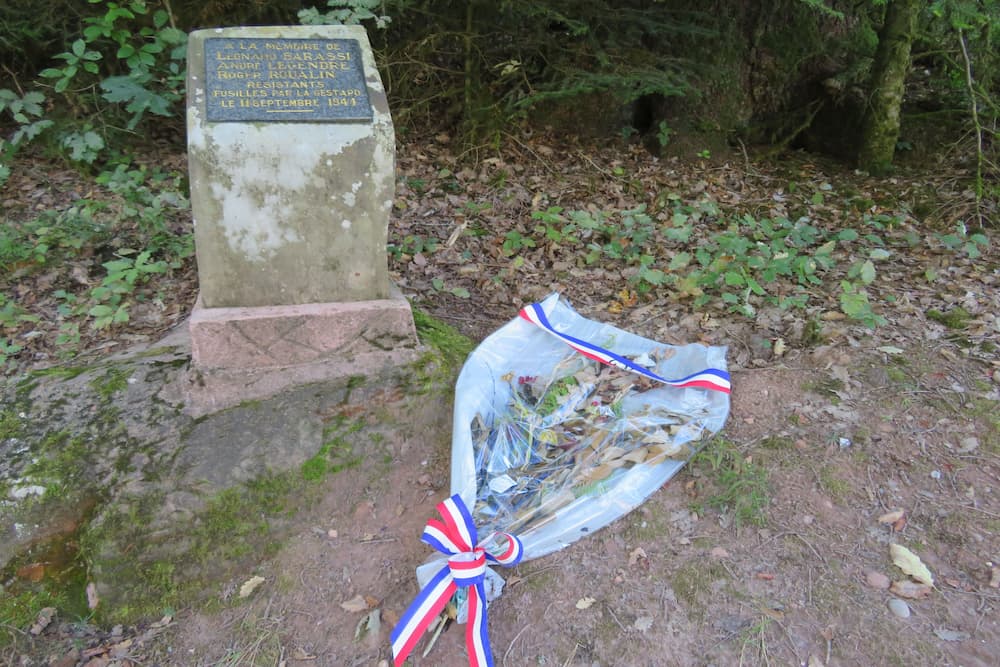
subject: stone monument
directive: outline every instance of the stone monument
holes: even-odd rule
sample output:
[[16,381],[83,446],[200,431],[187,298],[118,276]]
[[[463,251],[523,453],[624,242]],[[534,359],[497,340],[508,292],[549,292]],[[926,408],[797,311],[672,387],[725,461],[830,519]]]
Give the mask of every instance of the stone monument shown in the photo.
[[387,229],[394,196],[394,133],[387,101],[364,28],[357,26],[313,26],[305,27],[245,27],[202,30],[191,33],[188,46],[187,117],[189,165],[200,295],[190,320],[195,412],[206,412],[245,400],[264,397],[294,384],[372,372],[414,359],[418,345],[409,304],[389,281],[386,253]]

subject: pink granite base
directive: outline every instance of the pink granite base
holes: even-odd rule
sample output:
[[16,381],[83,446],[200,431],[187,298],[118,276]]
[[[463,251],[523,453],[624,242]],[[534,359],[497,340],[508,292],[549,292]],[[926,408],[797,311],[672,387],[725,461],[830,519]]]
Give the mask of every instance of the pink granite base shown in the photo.
[[260,307],[206,308],[197,302],[189,321],[192,355],[192,377],[186,403],[191,414],[204,414],[249,400],[259,400],[293,386],[354,375],[371,375],[415,360],[419,355],[419,346],[409,302],[397,291],[389,299],[353,302]]

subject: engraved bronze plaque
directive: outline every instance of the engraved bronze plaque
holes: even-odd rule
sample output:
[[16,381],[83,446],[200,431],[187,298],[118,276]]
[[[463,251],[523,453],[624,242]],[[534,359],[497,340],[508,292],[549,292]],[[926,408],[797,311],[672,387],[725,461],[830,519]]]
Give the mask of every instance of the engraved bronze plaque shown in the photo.
[[205,40],[205,83],[206,117],[209,122],[371,122],[373,115],[369,99],[359,43],[354,39],[212,38]]

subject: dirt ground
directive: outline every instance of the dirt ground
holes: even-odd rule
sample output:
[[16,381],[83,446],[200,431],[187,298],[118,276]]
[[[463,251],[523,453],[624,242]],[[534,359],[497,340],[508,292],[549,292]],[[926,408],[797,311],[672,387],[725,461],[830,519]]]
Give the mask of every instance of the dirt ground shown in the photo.
[[[994,665],[1000,652],[1000,389],[996,359],[976,351],[995,339],[999,273],[995,256],[966,269],[939,258],[899,258],[899,267],[914,276],[930,261],[955,281],[911,290],[884,311],[890,323],[874,331],[842,320],[832,308],[812,311],[823,333],[807,343],[800,317],[762,311],[754,321],[717,311],[698,311],[656,295],[622,308],[619,279],[546,275],[544,248],[533,250],[515,283],[476,282],[476,272],[501,260],[499,231],[475,271],[463,270],[455,258],[461,247],[401,253],[392,267],[406,294],[476,340],[514,315],[519,306],[558,288],[585,314],[663,341],[728,344],[733,383],[731,415],[725,427],[685,469],[637,510],[560,552],[502,571],[508,587],[489,609],[489,629],[496,665],[618,666],[839,665]],[[208,604],[177,610],[170,617],[134,628],[79,631],[73,650],[69,625],[34,640],[31,658],[8,657],[4,665],[286,665],[390,665],[389,630],[418,590],[413,570],[432,553],[418,538],[436,503],[448,496],[451,406],[413,396],[398,396],[385,406],[409,426],[388,428],[372,411],[367,429],[356,435],[366,455],[359,466],[327,477],[321,501],[296,515],[296,529],[281,551],[207,593]],[[586,197],[580,184],[609,174],[539,158],[535,171],[517,176],[528,194],[503,201],[529,211],[552,201]],[[404,184],[394,240],[434,230],[442,241],[462,219],[464,203],[445,194],[418,207]],[[425,658],[422,641],[408,665],[465,666],[464,627],[449,623]],[[443,165],[434,143],[402,152],[402,184],[440,176]],[[892,561],[892,544],[905,545],[933,574],[933,587],[921,587]],[[923,315],[931,306],[969,305],[972,322],[959,332]],[[698,176],[671,172],[666,176],[682,189],[697,186]],[[264,579],[245,599],[238,591],[254,575]],[[730,172],[721,167],[706,178],[722,183]],[[472,298],[448,290],[468,284]],[[781,355],[772,348],[778,338],[789,346]],[[907,282],[903,272],[884,294]],[[377,610],[380,626],[363,625]],[[88,658],[88,647],[106,650]],[[532,190],[547,194],[532,202]]]
[[[902,362],[853,351],[842,385],[817,359],[804,356],[773,367],[734,372],[732,413],[722,441],[709,442],[706,452],[638,510],[564,550],[504,572],[509,587],[488,612],[493,651],[497,665],[990,665],[1000,650],[996,611],[1000,593],[992,563],[998,559],[997,437],[995,403],[980,403],[977,369],[947,358],[932,346],[918,346]],[[388,475],[372,461],[328,481],[329,491],[278,556],[245,573],[266,579],[246,602],[230,597],[219,612],[182,611],[151,649],[143,664],[202,665],[274,664],[375,665],[390,659],[387,632],[416,591],[413,570],[430,552],[417,538],[435,503],[447,495],[448,473],[444,443],[421,441],[420,430],[440,434],[444,412],[435,406],[413,411],[414,432],[387,436],[395,458]],[[910,618],[897,618],[886,604],[894,595],[880,587],[908,579],[890,560],[890,543],[908,545],[934,574],[935,587],[920,599],[909,599]],[[746,484],[737,494],[763,493],[759,525],[735,525],[733,512],[699,508],[726,484]],[[766,483],[758,489],[747,474],[734,482],[712,468],[712,450],[729,447],[765,471]],[[450,624],[428,654],[412,665],[466,665],[462,626]],[[346,611],[341,605],[360,595],[381,612],[381,629],[356,640],[356,628],[369,611]],[[905,520],[895,526],[879,521],[879,516],[901,509]],[[901,369],[905,378],[892,380],[892,369]]]

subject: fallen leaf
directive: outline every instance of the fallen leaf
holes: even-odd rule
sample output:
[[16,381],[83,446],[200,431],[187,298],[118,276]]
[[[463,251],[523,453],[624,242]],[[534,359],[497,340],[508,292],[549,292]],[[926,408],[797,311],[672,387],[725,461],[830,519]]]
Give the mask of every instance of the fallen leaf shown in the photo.
[[994,588],[1000,588],[1000,568],[993,566],[991,568],[991,575],[989,585]]
[[316,659],[316,655],[311,654],[306,651],[301,647],[297,647],[292,653],[291,657],[293,660],[304,661],[310,661]]
[[652,627],[654,618],[650,616],[640,616],[635,620],[634,624],[634,628],[639,631],[643,632],[647,631]]
[[645,560],[648,558],[646,552],[640,547],[638,547],[629,554],[629,565],[633,566],[641,560]]
[[965,632],[951,630],[943,628],[936,628],[933,633],[940,639],[944,641],[963,641],[970,638],[970,634]]
[[761,613],[770,618],[777,621],[782,621],[784,618],[784,614],[783,610],[766,607],[761,607]]
[[885,513],[878,517],[878,522],[885,524],[893,524],[899,520],[904,516],[904,510],[900,509]]
[[40,581],[44,578],[45,566],[43,563],[34,563],[17,569],[16,574],[19,578],[26,579],[32,582],[36,583]]
[[350,613],[356,613],[364,611],[368,609],[368,604],[364,597],[359,594],[349,600],[345,601],[340,604],[341,608]]
[[116,658],[123,657],[127,655],[134,642],[133,638],[129,638],[115,644],[110,648],[109,655]]
[[[150,628],[159,629],[168,626],[172,622],[173,616],[171,615],[164,615],[160,620],[155,622],[150,625]],[[120,627],[119,625],[115,627]]]
[[262,577],[255,575],[245,582],[244,582],[239,591],[239,598],[247,598],[266,580]]
[[51,622],[56,612],[55,607],[47,607],[40,610],[33,625],[29,629],[30,634],[37,637]]
[[931,573],[918,556],[902,545],[896,544],[890,544],[890,553],[894,564],[907,574],[916,580],[929,586],[934,586],[933,577]]
[[921,599],[930,594],[932,590],[930,586],[906,580],[893,582],[889,589],[893,593],[901,597],[912,599]]
[[360,619],[356,627],[354,639],[359,640],[366,635],[375,635],[379,633],[381,628],[381,617],[379,609],[375,609]]
[[966,437],[961,440],[959,444],[958,453],[966,454],[975,451],[980,445],[978,438],[974,437]]
[[775,575],[772,573],[764,572],[760,572],[755,575],[756,579],[767,581],[771,581],[775,579]]
[[388,625],[393,626],[397,625],[400,619],[401,615],[399,611],[395,609],[384,609],[383,617],[385,621]]
[[710,556],[717,559],[729,558],[729,552],[725,549],[721,547],[713,547],[710,552]]
[[577,601],[575,605],[577,609],[584,610],[590,608],[596,601],[596,599],[592,597],[584,597]]
[[786,345],[785,341],[781,338],[777,338],[774,342],[772,350],[773,356],[777,358],[783,356],[786,350]]
[[906,351],[896,346],[885,345],[887,346],[881,346],[875,349],[884,353],[895,355],[902,354]]

